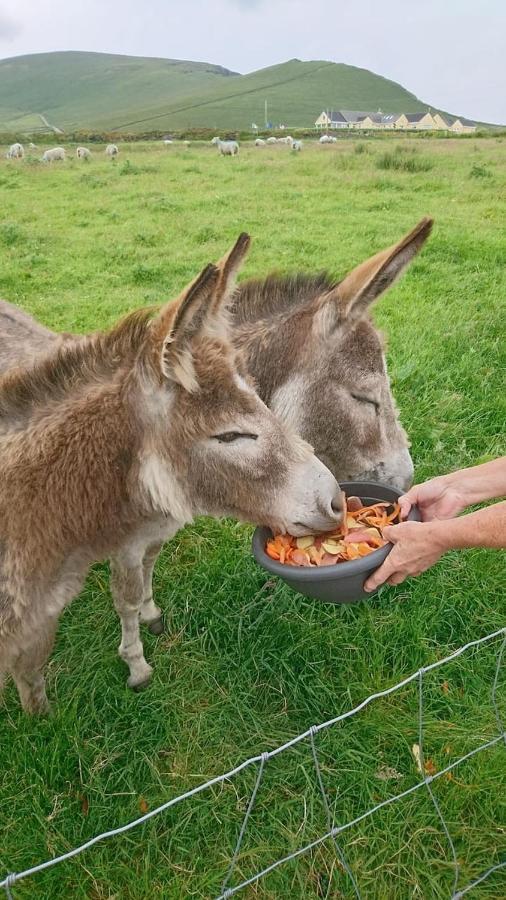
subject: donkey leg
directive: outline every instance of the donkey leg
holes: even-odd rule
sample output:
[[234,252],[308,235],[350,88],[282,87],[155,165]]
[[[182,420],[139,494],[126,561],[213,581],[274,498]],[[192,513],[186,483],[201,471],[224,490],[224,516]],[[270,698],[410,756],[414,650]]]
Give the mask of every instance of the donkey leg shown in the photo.
[[154,567],[159,554],[163,546],[163,542],[159,542],[148,547],[144,556],[143,561],[144,597],[140,612],[140,621],[148,625],[150,631],[154,634],[161,634],[164,630],[164,623],[161,609],[154,603],[152,593],[152,580]]
[[44,666],[53,646],[58,617],[50,617],[40,624],[35,640],[32,635],[29,639],[23,641],[22,648],[12,665],[11,673],[17,688],[23,709],[28,713],[37,714],[47,712],[49,708],[45,687]]
[[111,560],[111,590],[115,607],[121,621],[122,637],[118,651],[121,658],[127,663],[130,673],[127,682],[128,686],[139,690],[148,683],[152,674],[152,667],[146,662],[140,636],[139,615],[143,600],[144,586],[143,568],[141,563],[135,566],[127,566],[118,560]]

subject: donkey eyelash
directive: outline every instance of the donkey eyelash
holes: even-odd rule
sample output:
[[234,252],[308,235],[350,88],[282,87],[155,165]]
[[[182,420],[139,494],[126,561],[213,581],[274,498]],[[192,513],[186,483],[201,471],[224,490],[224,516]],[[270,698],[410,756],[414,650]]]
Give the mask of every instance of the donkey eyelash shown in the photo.
[[351,396],[358,401],[361,402],[367,403],[373,406],[378,413],[380,405],[377,401],[362,395],[351,393]]
[[222,443],[231,443],[239,439],[244,438],[254,440],[258,439],[258,435],[251,433],[229,432],[212,436],[219,442]]

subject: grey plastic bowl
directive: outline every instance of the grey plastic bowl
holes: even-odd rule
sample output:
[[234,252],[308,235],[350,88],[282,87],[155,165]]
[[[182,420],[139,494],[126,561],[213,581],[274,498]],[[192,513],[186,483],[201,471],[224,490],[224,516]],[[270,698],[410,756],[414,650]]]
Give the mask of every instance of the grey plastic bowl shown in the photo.
[[[364,592],[364,582],[383,562],[392,548],[391,544],[381,547],[365,557],[327,567],[311,568],[287,566],[270,558],[264,550],[266,541],[273,535],[268,527],[257,527],[254,533],[252,543],[253,554],[258,564],[271,573],[280,577],[294,590],[306,596],[326,602],[335,603],[354,603],[371,596],[376,592]],[[396,502],[402,493],[391,486],[366,482],[341,482],[340,486],[348,496],[358,496],[366,506],[379,501]],[[420,521],[420,516],[417,508],[412,508],[408,517],[410,521]]]

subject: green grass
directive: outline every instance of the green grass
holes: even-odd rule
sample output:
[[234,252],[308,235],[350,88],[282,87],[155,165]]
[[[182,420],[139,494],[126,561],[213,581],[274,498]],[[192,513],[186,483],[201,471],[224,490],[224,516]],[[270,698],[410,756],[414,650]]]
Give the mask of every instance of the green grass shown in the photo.
[[[174,296],[205,262],[219,258],[241,229],[255,237],[245,275],[327,267],[336,276],[401,236],[425,213],[435,216],[434,236],[407,274],[376,307],[375,319],[389,337],[388,359],[395,394],[412,441],[418,480],[504,453],[504,247],[505,145],[496,141],[425,141],[422,152],[432,165],[430,172],[377,169],[381,144],[369,141],[369,153],[354,152],[354,142],[326,147],[306,145],[299,156],[280,148],[241,147],[239,158],[221,158],[208,144],[187,149],[124,145],[115,164],[97,152],[88,166],[70,158],[63,166],[0,160],[0,294],[56,328],[83,331],[110,325],[125,311]],[[120,627],[112,608],[105,565],[95,567],[80,598],[64,613],[47,677],[54,715],[37,721],[23,716],[11,685],[0,713],[0,872],[16,871],[61,852],[160,803],[348,708],[465,643],[504,625],[504,560],[496,553],[479,550],[450,554],[426,574],[356,607],[333,608],[304,599],[257,568],[249,550],[250,528],[235,523],[200,520],[168,543],[156,569],[155,591],[167,617],[167,634],[144,637],[147,659],[155,663],[154,683],[141,695],[126,689],[126,668],[116,655]],[[127,900],[205,898],[217,896],[256,775],[249,769],[234,780],[169,811],[144,826],[15,886],[14,896],[34,900]],[[409,748],[417,739],[416,687],[408,686],[318,738],[324,780],[336,818],[341,822],[418,780]],[[425,791],[418,791],[343,834],[341,842],[367,900],[449,897],[452,880],[450,855],[442,829]],[[307,743],[268,762],[237,869],[242,878],[318,836],[327,828]],[[455,769],[453,781],[440,780],[433,786],[457,846],[463,886],[504,855],[504,748],[497,746]],[[489,701],[497,646],[487,647],[427,676],[425,752],[439,768],[493,736],[495,725]],[[280,868],[239,897],[300,900],[353,896],[328,844]],[[497,900],[505,894],[500,872],[485,882],[470,896]],[[375,776],[382,765],[395,767],[403,779],[385,783]],[[474,177],[472,166],[485,167],[492,177]],[[500,686],[501,709],[505,710],[504,674]]]
[[249,129],[252,122],[264,124],[264,105],[267,100],[269,119],[276,123],[284,122],[290,126],[310,127],[324,107],[371,110],[381,108],[393,112],[419,112],[429,107],[402,86],[366,69],[321,60],[308,62],[292,60],[245,75],[230,77],[233,73],[209,64],[95,53],[60,52],[48,54],[38,54],[0,61],[0,131],[28,131],[35,113],[43,113],[51,124],[69,131],[94,128],[141,132],[151,129],[186,129],[190,127],[207,127],[219,129]]

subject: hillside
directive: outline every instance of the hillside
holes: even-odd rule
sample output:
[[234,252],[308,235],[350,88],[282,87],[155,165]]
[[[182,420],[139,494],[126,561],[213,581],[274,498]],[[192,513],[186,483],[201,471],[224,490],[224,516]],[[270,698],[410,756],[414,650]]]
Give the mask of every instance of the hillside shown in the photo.
[[186,98],[183,102],[170,103],[158,109],[153,105],[146,107],[143,115],[119,122],[116,127],[131,130],[153,128],[183,128],[202,125],[218,128],[248,128],[253,121],[260,125],[264,124],[264,103],[268,103],[268,119],[275,123],[282,122],[290,126],[310,126],[323,108],[336,108],[414,112],[424,110],[429,107],[398,84],[366,70],[347,65],[323,61],[302,62],[298,59],[287,62],[232,79],[222,80],[211,87]]
[[63,129],[105,127],[114,122],[135,115],[140,116],[147,105],[154,105],[183,100],[221,81],[227,81],[238,75],[219,66],[203,63],[175,60],[70,51],[21,56],[0,61],[0,130],[40,128],[42,124],[41,115],[53,125]]
[[266,100],[269,120],[275,123],[283,122],[290,126],[310,126],[323,108],[338,108],[414,112],[429,108],[400,85],[365,69],[324,61],[305,62],[293,60],[244,75],[239,75],[221,67],[205,63],[78,52],[58,52],[20,57],[0,61],[0,130],[25,131],[41,126],[45,118],[52,126],[65,130],[96,129],[135,131],[155,129],[182,129],[201,126],[224,130],[246,128],[253,122],[263,125]]

